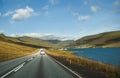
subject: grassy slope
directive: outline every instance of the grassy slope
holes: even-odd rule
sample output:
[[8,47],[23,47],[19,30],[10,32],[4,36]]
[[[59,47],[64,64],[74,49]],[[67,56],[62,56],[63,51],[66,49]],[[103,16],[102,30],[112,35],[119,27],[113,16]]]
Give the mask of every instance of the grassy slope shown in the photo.
[[100,62],[93,61],[88,59],[76,56],[74,56],[72,52],[63,51],[55,50],[49,50],[47,53],[51,56],[58,60],[66,65],[70,67],[74,70],[81,74],[82,75],[84,76],[82,77],[89,78],[119,78],[120,76],[120,72],[119,68],[115,67],[105,64],[104,64]]
[[73,43],[73,46],[77,46],[88,47],[102,47],[100,46],[105,47],[120,47],[120,31],[113,31],[115,32],[110,32],[102,33],[94,35],[84,37],[76,41],[74,45]]
[[0,61],[3,61],[19,57],[34,53],[34,50],[36,50],[36,48],[41,47],[48,47],[46,48],[51,47],[57,48],[58,46],[55,45],[50,43],[51,42],[49,42],[42,40],[29,37],[20,37],[18,38],[8,37],[3,34],[0,34]]
[[48,48],[51,47],[57,47],[55,45],[46,41],[34,38],[28,37],[20,37],[16,38],[5,36],[4,34],[0,34],[0,41],[4,41],[13,43],[21,45],[26,45],[27,46],[39,48],[40,47]]
[[27,43],[37,45],[39,46],[40,45],[47,47],[54,48],[61,48],[66,46],[72,43],[74,41],[70,40],[66,41],[52,40],[41,40],[36,38],[26,37],[18,37],[20,38],[16,38],[18,39],[25,43]]
[[72,40],[66,41],[52,40],[43,40],[35,38],[25,36],[23,37],[19,37],[15,38],[6,36],[2,34],[0,34],[0,40],[14,43],[22,45],[26,45],[32,47],[39,47],[52,48],[61,48],[66,46],[72,43],[73,41]]
[[24,46],[19,45],[7,42],[3,41],[0,41],[0,61],[4,61],[16,58],[21,57],[27,55],[32,54],[38,51],[35,51],[38,49],[35,48]]
[[4,34],[0,34],[0,41],[4,41],[9,42],[13,41],[16,42],[21,42],[21,41],[15,38],[5,36]]
[[15,38],[5,36],[4,34],[0,34],[0,62],[3,61],[4,61],[16,58],[31,54],[36,53],[34,52],[38,52],[35,50],[39,50],[37,48],[30,46],[30,44],[25,45],[27,44],[25,43],[21,45],[17,44],[19,43],[23,43],[23,42]]
[[47,47],[55,47],[55,45],[49,42],[35,38],[27,37],[18,37],[20,38],[16,38],[23,42],[29,44],[40,46]]

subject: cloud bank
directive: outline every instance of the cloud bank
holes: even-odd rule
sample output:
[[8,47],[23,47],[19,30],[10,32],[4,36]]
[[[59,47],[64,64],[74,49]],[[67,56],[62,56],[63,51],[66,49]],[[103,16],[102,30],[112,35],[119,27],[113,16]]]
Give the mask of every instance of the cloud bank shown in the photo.
[[0,34],[3,33],[5,32],[2,30],[0,30]]
[[77,17],[78,21],[86,21],[90,19],[90,15],[81,15],[77,12],[72,12],[72,15],[76,17]]
[[29,18],[38,14],[34,11],[34,9],[28,6],[24,7],[26,8],[20,8],[13,11],[9,11],[3,14],[4,17],[10,16],[12,21],[21,21]]
[[78,19],[80,21],[86,21],[90,19],[90,16],[89,15],[85,15],[83,16],[79,16]]
[[26,36],[30,37],[37,38],[44,40],[59,40],[63,41],[68,40],[72,40],[72,38],[64,35],[50,34],[46,34],[32,33],[27,33],[25,34],[11,34],[12,37],[21,37]]
[[100,8],[101,7],[96,6],[92,6],[90,7],[92,12],[96,13]]
[[27,8],[19,9],[15,10],[14,14],[13,14],[11,19],[15,21],[18,21],[26,19],[32,17],[35,13],[33,9],[27,6],[25,7]]

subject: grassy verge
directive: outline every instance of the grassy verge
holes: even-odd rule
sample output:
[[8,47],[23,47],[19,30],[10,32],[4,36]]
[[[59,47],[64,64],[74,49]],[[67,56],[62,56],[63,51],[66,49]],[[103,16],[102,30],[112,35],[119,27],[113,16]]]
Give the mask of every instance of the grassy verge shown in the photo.
[[2,41],[0,41],[0,62],[3,61],[4,61],[16,58],[24,56],[35,53],[36,51],[37,53],[37,49],[35,48],[24,46],[19,45],[15,44]]
[[[81,69],[87,69],[87,72],[89,70],[93,72],[94,71],[93,75],[94,75],[96,71],[98,73],[96,74],[101,74],[105,76],[104,78],[120,78],[120,69],[119,71],[120,68],[111,66],[106,64],[104,64],[100,62],[98,62],[84,58],[76,56],[74,56],[72,52],[63,51],[55,50],[51,50],[47,51],[47,53],[48,54],[61,62],[67,65],[68,66],[72,67],[72,69],[76,68],[77,70],[76,71],[81,74],[80,70],[81,71],[83,71],[79,69],[83,68]],[[91,76],[93,74],[91,74],[88,72]],[[90,78],[92,77],[87,77]]]

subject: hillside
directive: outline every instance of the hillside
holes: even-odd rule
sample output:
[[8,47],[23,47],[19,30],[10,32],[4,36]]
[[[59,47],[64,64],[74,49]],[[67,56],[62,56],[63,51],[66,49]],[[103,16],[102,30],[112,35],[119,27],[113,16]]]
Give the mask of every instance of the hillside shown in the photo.
[[21,42],[21,41],[15,38],[6,36],[4,34],[0,34],[0,41],[13,42],[11,41],[17,42]]
[[88,47],[120,47],[120,31],[115,31],[111,32],[107,32],[94,35],[87,36],[80,39],[76,40],[74,44],[70,45],[73,47],[85,47],[83,48]]
[[25,43],[34,44],[35,45],[47,47],[52,48],[62,48],[74,42],[72,41],[74,40],[59,41],[61,40],[44,40],[36,38],[34,38],[25,36],[23,37],[18,37],[17,39]]
[[57,49],[58,48],[63,48],[73,43],[75,41],[71,40],[67,40],[63,41],[57,40],[44,40],[51,43],[55,45]]
[[21,37],[10,37],[3,35],[5,34],[0,34],[0,41],[4,41],[7,42],[21,45],[26,46],[38,48],[62,48],[72,43],[74,41],[70,40],[63,41],[57,40],[43,40],[36,38],[29,37],[25,36]]
[[38,46],[46,47],[50,48],[55,47],[55,45],[47,41],[42,40],[37,38],[34,38],[25,36],[23,37],[19,37],[15,38],[17,39],[24,43]]
[[[5,34],[0,34],[0,41],[2,41],[12,43],[21,45],[26,46],[37,48],[42,48],[40,47],[49,48],[49,46],[47,46],[35,44],[35,41],[34,43],[32,39],[33,38],[26,39],[26,41],[21,40],[18,38],[9,37],[4,35]],[[30,41],[29,39],[30,39],[32,40]],[[24,38],[24,37],[23,36],[23,38]]]
[[20,45],[12,43],[11,41],[20,42],[19,40],[9,37],[7,37],[3,34],[0,34],[0,62],[3,61],[4,61],[16,58],[24,56],[35,53],[37,49],[32,47]]

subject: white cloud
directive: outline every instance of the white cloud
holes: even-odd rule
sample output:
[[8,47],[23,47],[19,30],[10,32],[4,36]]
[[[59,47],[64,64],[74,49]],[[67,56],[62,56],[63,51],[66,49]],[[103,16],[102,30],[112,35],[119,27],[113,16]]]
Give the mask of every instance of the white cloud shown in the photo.
[[35,9],[30,8],[32,7],[27,6],[24,8],[20,8],[13,11],[9,11],[3,14],[0,14],[0,15],[5,17],[10,16],[11,16],[12,21],[11,19],[12,23],[14,21],[15,22],[16,21],[20,21],[31,17],[37,15],[39,15],[39,13],[37,13],[33,10]]
[[9,16],[13,14],[15,12],[11,11],[9,11],[4,14],[2,15],[5,16]]
[[27,6],[25,7],[27,8],[23,8],[15,10],[14,14],[13,14],[11,19],[14,21],[18,21],[23,20],[29,18],[34,15],[36,14],[33,9]]
[[76,17],[77,17],[78,21],[86,21],[90,19],[90,16],[88,15],[81,15],[77,12],[72,12],[72,15]]
[[100,8],[101,7],[96,6],[92,6],[90,7],[92,12],[96,13]]
[[58,3],[60,1],[58,0],[48,0],[50,4],[54,5]]
[[66,40],[70,40],[72,38],[64,35],[51,34],[47,33],[49,34],[45,34],[33,33],[27,33],[25,34],[13,34],[10,36],[15,37],[19,37],[26,36],[30,37],[37,38],[45,40],[59,40],[63,41]]
[[0,34],[3,33],[5,32],[2,30],[0,30]]
[[89,15],[85,15],[83,16],[79,16],[78,19],[80,21],[86,21],[90,19],[90,16]]
[[116,6],[120,5],[120,1],[118,0],[117,0],[112,4]]

